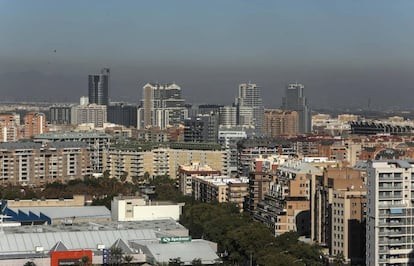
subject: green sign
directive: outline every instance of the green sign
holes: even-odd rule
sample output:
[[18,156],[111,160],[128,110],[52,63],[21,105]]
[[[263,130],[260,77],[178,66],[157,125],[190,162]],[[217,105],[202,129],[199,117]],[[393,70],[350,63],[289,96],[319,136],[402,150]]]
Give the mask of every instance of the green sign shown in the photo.
[[164,243],[181,242],[191,242],[192,238],[191,236],[176,236],[172,237],[161,237],[160,243]]

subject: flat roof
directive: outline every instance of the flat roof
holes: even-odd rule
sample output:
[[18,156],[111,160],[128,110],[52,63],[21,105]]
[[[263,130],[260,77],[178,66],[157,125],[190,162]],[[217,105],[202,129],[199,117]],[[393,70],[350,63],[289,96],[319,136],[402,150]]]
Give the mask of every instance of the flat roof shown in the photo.
[[64,131],[66,132],[49,132],[34,136],[34,139],[66,139],[85,138],[111,138],[111,135],[98,131],[86,131],[74,132],[70,132]]
[[181,261],[186,265],[190,265],[194,259],[200,259],[203,265],[206,264],[214,264],[219,258],[216,253],[216,252],[212,247],[209,241],[198,239],[190,242],[181,242],[171,243],[165,244],[157,242],[147,243],[143,243],[147,252],[150,253],[148,255],[154,258],[154,260],[161,263],[166,262],[168,263],[171,258],[175,258],[180,257]]
[[46,148],[70,148],[89,147],[86,143],[78,141],[67,141],[65,142],[57,142],[49,143],[45,146],[44,147],[41,143],[31,142],[6,142],[0,143],[0,149],[39,149],[43,147]]

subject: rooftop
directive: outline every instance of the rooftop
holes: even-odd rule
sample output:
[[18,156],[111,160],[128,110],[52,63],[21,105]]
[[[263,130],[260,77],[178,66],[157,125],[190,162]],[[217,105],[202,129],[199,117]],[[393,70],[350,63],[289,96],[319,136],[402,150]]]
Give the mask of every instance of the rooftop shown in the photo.
[[41,144],[42,143],[28,142],[6,142],[0,143],[0,149],[39,149],[43,147],[44,148],[57,148],[55,149],[64,148],[71,148],[88,147],[87,143],[82,142],[72,141],[67,141],[65,142],[56,142],[50,143],[46,146]]
[[73,139],[92,138],[106,138],[110,139],[111,137],[110,135],[103,132],[97,131],[81,131],[79,132],[49,132],[38,135],[33,138],[36,139]]
[[228,176],[196,176],[192,178],[196,178],[207,182],[216,186],[218,186],[227,185],[231,183],[235,184],[240,183],[248,184],[249,183],[249,179],[247,177],[233,178],[232,178]]

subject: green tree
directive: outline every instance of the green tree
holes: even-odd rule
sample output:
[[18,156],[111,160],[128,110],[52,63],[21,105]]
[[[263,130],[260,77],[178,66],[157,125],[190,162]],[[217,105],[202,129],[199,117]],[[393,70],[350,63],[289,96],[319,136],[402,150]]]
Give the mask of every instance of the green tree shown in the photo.
[[131,179],[133,184],[136,185],[140,184],[140,183],[142,180],[142,178],[138,176],[132,176],[132,178]]
[[112,247],[110,250],[110,263],[113,265],[120,265],[122,261],[123,256],[123,252],[121,248],[116,247]]
[[134,258],[132,255],[124,255],[123,257],[123,261],[127,264],[129,265],[132,261]]
[[336,266],[340,266],[344,265],[345,261],[345,258],[342,252],[340,252],[336,254],[334,258],[334,265]]
[[105,170],[103,173],[103,177],[105,178],[109,178],[110,176],[110,170]]
[[125,182],[128,176],[128,172],[124,171],[123,171],[120,177],[120,180],[123,182]]
[[145,171],[147,172],[145,172],[143,177],[145,182],[149,182],[150,176],[149,172]]

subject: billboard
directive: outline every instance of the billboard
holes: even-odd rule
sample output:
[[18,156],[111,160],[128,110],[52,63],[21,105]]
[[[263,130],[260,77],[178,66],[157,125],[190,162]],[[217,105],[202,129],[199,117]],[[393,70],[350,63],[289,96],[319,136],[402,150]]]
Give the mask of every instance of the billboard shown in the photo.
[[51,266],[59,266],[86,265],[91,265],[92,263],[92,250],[72,250],[68,251],[52,251],[50,254],[51,262]]

